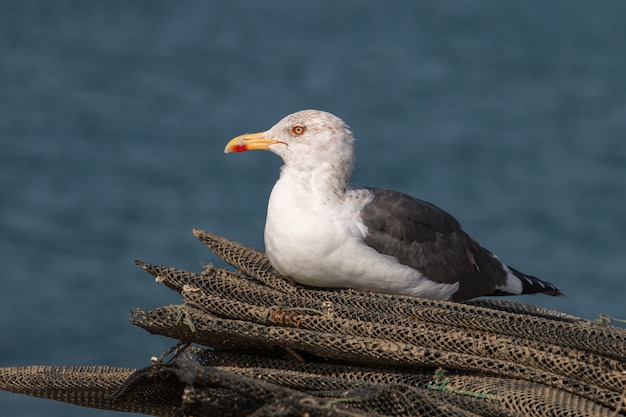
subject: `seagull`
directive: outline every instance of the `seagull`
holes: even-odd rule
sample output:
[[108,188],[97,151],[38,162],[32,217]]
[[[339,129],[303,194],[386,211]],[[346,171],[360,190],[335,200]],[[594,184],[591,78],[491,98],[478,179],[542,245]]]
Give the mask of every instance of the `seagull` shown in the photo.
[[278,272],[300,284],[316,287],[345,288],[442,300],[460,301],[487,295],[513,295],[543,293],[555,296],[563,295],[555,285],[507,266],[465,232],[452,215],[433,204],[400,192],[379,188],[360,188],[349,183],[355,163],[353,134],[344,121],[331,113],[318,110],[303,110],[285,117],[267,131],[237,136],[226,144],[225,153],[259,150],[267,150],[281,157],[284,163],[269,198],[264,235],[265,250],[271,264]]

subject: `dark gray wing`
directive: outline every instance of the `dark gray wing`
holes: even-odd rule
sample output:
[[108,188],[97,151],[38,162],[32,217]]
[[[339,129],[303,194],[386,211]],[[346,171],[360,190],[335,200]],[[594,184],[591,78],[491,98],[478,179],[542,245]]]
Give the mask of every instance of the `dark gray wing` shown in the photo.
[[416,269],[430,280],[440,283],[459,283],[459,289],[453,296],[453,300],[463,300],[483,295],[493,294],[497,286],[506,284],[507,273],[500,261],[463,231],[459,222],[451,215],[433,204],[396,191],[381,189],[369,189],[374,199],[362,209],[361,218],[368,230],[365,240],[366,244],[381,253],[395,257],[401,263]]

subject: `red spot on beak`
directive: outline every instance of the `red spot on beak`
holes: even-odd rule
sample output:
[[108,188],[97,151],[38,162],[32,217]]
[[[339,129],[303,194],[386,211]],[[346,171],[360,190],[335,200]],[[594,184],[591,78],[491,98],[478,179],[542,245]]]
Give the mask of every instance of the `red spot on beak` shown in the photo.
[[242,143],[240,143],[235,145],[230,149],[230,152],[244,152],[248,150],[248,146]]

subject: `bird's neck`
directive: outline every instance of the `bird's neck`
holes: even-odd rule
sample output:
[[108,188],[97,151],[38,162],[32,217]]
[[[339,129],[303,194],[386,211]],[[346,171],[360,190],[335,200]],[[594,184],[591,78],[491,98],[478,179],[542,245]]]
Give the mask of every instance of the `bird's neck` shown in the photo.
[[286,164],[281,168],[280,181],[288,184],[293,187],[297,187],[303,192],[310,196],[310,201],[318,205],[335,204],[344,200],[348,189],[350,188],[350,180],[352,172],[353,162],[349,161],[346,163],[332,163],[324,162],[316,166],[303,167],[301,166],[296,167]]

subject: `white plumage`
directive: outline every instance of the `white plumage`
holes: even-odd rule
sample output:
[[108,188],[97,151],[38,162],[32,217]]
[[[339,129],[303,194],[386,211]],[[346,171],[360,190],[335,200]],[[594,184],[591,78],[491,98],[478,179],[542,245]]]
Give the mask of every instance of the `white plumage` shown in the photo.
[[265,251],[274,268],[301,284],[320,287],[343,287],[440,299],[464,299],[487,294],[515,294],[537,292],[560,295],[560,291],[553,285],[505,266],[492,254],[464,233],[456,220],[446,212],[433,205],[398,192],[378,189],[359,188],[349,185],[354,163],[354,138],[347,125],[339,118],[329,113],[316,110],[305,110],[287,116],[266,132],[238,136],[227,144],[225,152],[239,152],[256,149],[269,150],[282,158],[284,165],[269,199],[265,229]]

